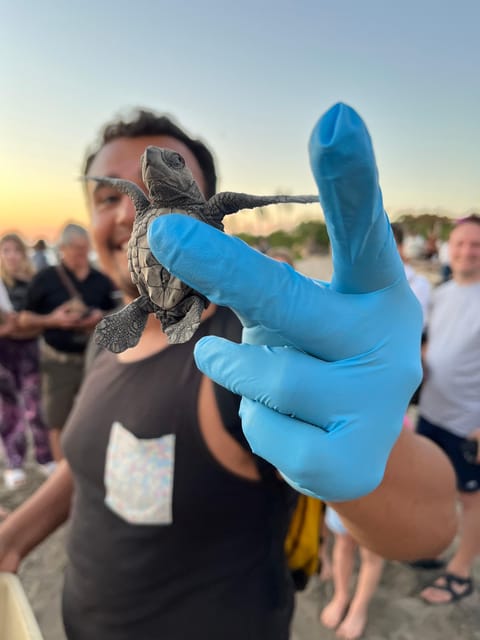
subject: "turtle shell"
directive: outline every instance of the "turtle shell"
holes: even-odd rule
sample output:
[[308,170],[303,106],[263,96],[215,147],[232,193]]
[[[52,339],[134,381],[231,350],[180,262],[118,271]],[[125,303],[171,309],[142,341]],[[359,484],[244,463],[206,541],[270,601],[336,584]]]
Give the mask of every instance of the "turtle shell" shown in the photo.
[[142,216],[136,217],[128,246],[128,262],[132,280],[137,287],[141,295],[147,295],[156,306],[163,310],[169,311],[176,308],[185,298],[195,293],[193,289],[171,274],[158,262],[151,252],[147,240],[147,230],[149,225],[156,217],[170,213],[179,213],[200,219],[197,215],[180,209],[150,207]]

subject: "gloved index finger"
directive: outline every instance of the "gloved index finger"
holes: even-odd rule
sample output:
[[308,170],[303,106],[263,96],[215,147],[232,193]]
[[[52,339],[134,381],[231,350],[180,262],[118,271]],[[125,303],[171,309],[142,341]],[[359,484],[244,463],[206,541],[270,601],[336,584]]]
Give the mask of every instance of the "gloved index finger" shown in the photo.
[[384,210],[373,148],[369,133],[362,119],[351,107],[339,102],[323,115],[314,128],[309,143],[310,162],[318,188],[332,247],[333,267],[332,288],[343,293],[357,293],[370,292],[390,286],[404,273],[387,216]]

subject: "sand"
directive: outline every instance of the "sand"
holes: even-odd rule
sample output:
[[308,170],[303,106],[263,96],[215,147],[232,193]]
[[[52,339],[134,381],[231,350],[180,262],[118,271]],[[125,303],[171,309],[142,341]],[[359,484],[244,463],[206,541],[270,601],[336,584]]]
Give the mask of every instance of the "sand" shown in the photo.
[[[417,596],[421,588],[435,577],[437,572],[413,569],[402,563],[388,562],[379,588],[372,599],[368,624],[364,636],[364,640],[480,640],[480,591],[475,593],[457,604],[435,607],[424,604]],[[66,561],[64,547],[67,530],[63,526],[24,560],[19,573],[23,585],[43,633],[45,640],[65,640],[60,613],[60,599],[62,576]],[[298,595],[291,640],[333,640],[336,634],[323,628],[319,621],[319,612],[328,601],[332,588],[331,582],[322,582],[315,576],[310,582],[305,592]],[[28,484],[14,492],[8,492],[0,482],[0,506],[15,508],[39,486],[44,479],[31,462],[27,466]],[[328,280],[331,270],[329,258],[314,257],[301,262],[297,267],[308,275]],[[480,561],[476,562],[474,576],[480,589]],[[445,555],[449,556],[453,550],[448,550]]]

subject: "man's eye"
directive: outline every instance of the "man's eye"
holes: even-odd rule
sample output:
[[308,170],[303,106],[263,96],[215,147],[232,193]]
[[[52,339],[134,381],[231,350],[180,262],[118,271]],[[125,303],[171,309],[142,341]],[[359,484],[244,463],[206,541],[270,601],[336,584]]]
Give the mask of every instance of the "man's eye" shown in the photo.
[[102,207],[106,207],[111,206],[117,204],[120,200],[122,194],[116,193],[111,193],[113,194],[103,195],[104,196],[99,195],[96,200],[98,205]]

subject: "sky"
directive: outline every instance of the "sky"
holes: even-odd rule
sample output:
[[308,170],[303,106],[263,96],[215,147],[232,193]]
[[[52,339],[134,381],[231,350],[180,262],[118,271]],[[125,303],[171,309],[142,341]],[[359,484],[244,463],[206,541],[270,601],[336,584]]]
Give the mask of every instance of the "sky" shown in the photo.
[[[209,143],[217,159],[220,189],[258,193],[315,193],[315,186],[309,167],[307,148],[309,135],[319,116],[338,100],[352,105],[364,118],[373,139],[385,205],[392,219],[406,211],[446,213],[456,217],[480,208],[479,152],[480,58],[480,3],[476,0],[404,0],[400,3],[384,0],[202,0],[41,0],[0,0],[0,177],[0,233],[16,229],[30,241],[44,235],[51,241],[66,220],[89,223],[79,177],[86,146],[93,142],[102,123],[139,105],[171,114],[187,131]],[[307,209],[269,210],[264,218],[243,213],[231,218],[234,232],[251,223],[261,230],[282,226],[287,228],[303,216],[322,218],[319,205]]]

